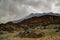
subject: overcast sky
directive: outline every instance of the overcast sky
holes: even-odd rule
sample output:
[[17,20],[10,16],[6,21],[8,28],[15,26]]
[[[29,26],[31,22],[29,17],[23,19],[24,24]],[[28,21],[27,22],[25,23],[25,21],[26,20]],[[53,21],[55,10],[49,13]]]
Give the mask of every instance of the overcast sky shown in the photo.
[[60,13],[60,0],[0,0],[0,23],[3,23],[14,20],[17,20],[26,16],[27,15],[29,15],[31,13],[36,13],[49,12],[55,12]]

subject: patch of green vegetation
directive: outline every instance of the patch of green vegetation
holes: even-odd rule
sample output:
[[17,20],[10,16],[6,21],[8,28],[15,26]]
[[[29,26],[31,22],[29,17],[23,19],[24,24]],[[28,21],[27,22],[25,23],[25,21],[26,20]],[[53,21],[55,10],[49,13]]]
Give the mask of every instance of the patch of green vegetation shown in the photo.
[[2,37],[0,37],[0,40],[4,40],[4,38]]
[[56,33],[56,29],[46,29],[42,30],[46,35],[55,35]]

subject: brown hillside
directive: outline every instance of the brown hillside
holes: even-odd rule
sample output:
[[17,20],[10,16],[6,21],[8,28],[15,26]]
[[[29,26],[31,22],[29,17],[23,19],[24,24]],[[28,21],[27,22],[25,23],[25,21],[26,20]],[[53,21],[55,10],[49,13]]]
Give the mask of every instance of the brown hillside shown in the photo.
[[50,24],[60,24],[60,16],[48,15],[42,15],[44,16],[35,17],[37,16],[27,19],[26,19],[18,23],[9,22],[5,24],[0,24],[0,32],[1,30],[4,31],[13,31],[20,30],[21,27],[28,27],[37,25],[41,24],[40,25],[46,26]]
[[47,15],[45,15],[38,17],[34,17],[27,19],[23,20],[22,22],[18,23],[17,24],[21,26],[28,26],[40,24],[42,23],[46,25],[51,24],[60,24],[60,16]]

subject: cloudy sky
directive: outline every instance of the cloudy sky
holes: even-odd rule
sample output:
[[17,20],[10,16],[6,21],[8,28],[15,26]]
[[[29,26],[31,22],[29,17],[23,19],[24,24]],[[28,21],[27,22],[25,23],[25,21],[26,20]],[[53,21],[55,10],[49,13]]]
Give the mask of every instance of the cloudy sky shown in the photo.
[[36,13],[49,12],[55,12],[60,13],[60,0],[0,0],[0,23],[3,23],[14,20],[17,20],[26,16],[27,15],[29,15],[31,13]]

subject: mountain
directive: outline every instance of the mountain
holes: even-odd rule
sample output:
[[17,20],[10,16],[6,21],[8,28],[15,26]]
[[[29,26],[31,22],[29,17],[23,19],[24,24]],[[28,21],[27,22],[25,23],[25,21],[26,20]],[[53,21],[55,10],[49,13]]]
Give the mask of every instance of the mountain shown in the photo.
[[60,24],[60,14],[56,13],[49,12],[51,13],[33,13],[27,16],[26,17],[19,20],[8,22],[5,24],[1,23],[3,24],[0,24],[0,32],[1,30],[6,31],[14,31],[21,30],[22,27],[24,29],[25,28],[37,26],[44,26],[44,27],[50,24]]
[[[57,36],[59,36],[60,37],[60,14],[56,13],[49,12],[49,13],[31,13],[31,14],[19,20],[16,20],[16,21],[10,21],[4,24],[4,23],[2,23],[0,24],[0,33],[2,36],[3,34],[7,34],[8,33],[9,34],[9,33],[14,33],[14,35],[13,34],[9,36],[9,37],[13,35],[14,37],[20,37],[20,38],[40,38],[40,37],[44,37],[50,35],[51,36],[52,35],[52,38],[53,36],[55,37],[56,36],[57,33],[59,34]],[[54,35],[56,35],[54,36]],[[16,33],[16,34],[15,34]]]
[[54,13],[50,12],[48,13],[32,13],[27,16],[26,16],[23,18],[19,20],[12,21],[13,23],[17,23],[23,21],[25,19],[32,18],[33,17],[37,17],[45,15],[51,15],[56,16],[60,16],[60,14],[58,13]]

